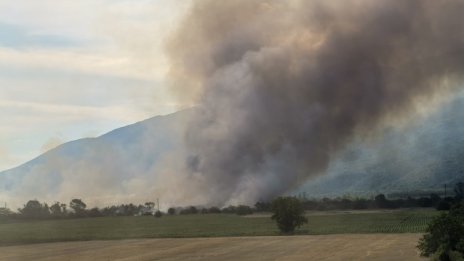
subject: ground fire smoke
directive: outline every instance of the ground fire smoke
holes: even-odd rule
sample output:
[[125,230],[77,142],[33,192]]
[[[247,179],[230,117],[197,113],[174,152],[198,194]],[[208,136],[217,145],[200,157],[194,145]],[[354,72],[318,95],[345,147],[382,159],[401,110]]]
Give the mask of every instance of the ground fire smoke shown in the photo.
[[451,91],[453,86],[458,86],[464,70],[464,28],[462,24],[464,2],[459,0],[407,0],[403,1],[379,0],[288,1],[240,0],[230,1],[196,0],[183,23],[168,45],[172,66],[171,74],[174,88],[183,98],[192,99],[199,104],[196,115],[192,118],[186,134],[188,156],[186,163],[190,184],[217,204],[233,201],[249,201],[270,198],[286,192],[313,176],[324,172],[332,155],[342,148],[355,135],[364,133],[393,117],[407,117],[413,114],[415,101]]

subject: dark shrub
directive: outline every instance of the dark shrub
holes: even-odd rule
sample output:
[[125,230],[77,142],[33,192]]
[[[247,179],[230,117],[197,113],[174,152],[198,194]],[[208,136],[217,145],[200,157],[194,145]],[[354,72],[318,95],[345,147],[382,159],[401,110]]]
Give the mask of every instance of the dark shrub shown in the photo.
[[168,209],[168,214],[171,215],[175,215],[176,211],[174,207],[173,209],[172,207]]
[[306,223],[307,223],[307,219],[304,215],[304,209],[302,204],[297,198],[293,197],[279,197],[272,202],[272,210],[273,214],[271,218],[276,221],[277,225],[281,232],[286,233],[293,233],[295,229]]
[[221,210],[217,207],[212,207],[208,209],[208,213],[214,214],[221,213]]
[[421,239],[418,246],[423,256],[429,256],[433,255],[437,260],[462,260],[464,252],[464,205],[459,204],[452,207],[448,213],[444,213],[432,220],[427,229],[425,234]]
[[450,209],[451,205],[450,203],[444,200],[441,200],[438,204],[436,208],[437,210],[441,211],[445,211]]
[[239,205],[236,209],[236,214],[239,215],[249,215],[253,213],[253,211],[251,207],[244,205]]

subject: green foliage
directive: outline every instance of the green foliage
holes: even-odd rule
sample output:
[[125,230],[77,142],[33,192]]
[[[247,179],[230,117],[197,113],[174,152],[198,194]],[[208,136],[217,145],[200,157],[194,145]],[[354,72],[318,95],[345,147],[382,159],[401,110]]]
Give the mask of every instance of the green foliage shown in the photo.
[[444,213],[432,220],[426,229],[426,233],[419,242],[418,246],[423,256],[433,256],[439,260],[449,260],[454,259],[458,256],[464,254],[464,204],[458,204],[451,209],[448,213]]
[[162,212],[158,210],[158,211],[155,212],[154,216],[158,218],[162,217],[163,215],[163,213]]
[[451,202],[450,202],[446,200],[441,200],[438,204],[436,208],[437,210],[441,211],[450,210],[451,206]]
[[10,209],[6,208],[0,208],[0,218],[3,217],[7,217],[12,215],[13,213]]
[[50,214],[48,205],[40,203],[38,200],[29,200],[24,206],[22,209],[18,209],[18,210],[23,217],[28,218],[45,218],[49,216]]
[[144,204],[147,208],[152,209],[155,207],[155,203],[153,202],[147,202]]
[[293,197],[279,197],[272,202],[272,207],[271,207],[273,214],[271,218],[276,221],[278,227],[281,232],[286,233],[293,233],[295,229],[299,227],[308,222],[307,218],[304,215],[304,209],[302,204],[297,198]]
[[389,202],[384,194],[380,194],[376,196],[375,199],[376,206],[379,208],[389,208],[391,207],[390,200]]
[[189,207],[184,209],[182,209],[179,213],[179,214],[184,215],[192,214],[196,214],[198,213],[198,209],[196,207],[192,206]]
[[176,211],[174,207],[173,209],[172,207],[168,209],[168,214],[171,215],[175,215]]
[[221,210],[217,207],[211,207],[208,209],[208,213],[213,214],[217,214],[221,213]]
[[237,209],[237,207],[235,206],[230,205],[230,206],[222,208],[221,211],[223,213],[231,214],[235,214]]
[[239,205],[236,209],[236,214],[239,215],[249,215],[253,214],[253,209],[251,207],[244,205]]
[[52,216],[55,217],[64,217],[67,213],[66,208],[66,204],[62,204],[59,202],[55,202],[54,204],[50,206],[50,211]]
[[103,216],[103,215],[100,210],[96,207],[93,208],[89,210],[88,209],[87,216],[92,217],[99,217]]
[[271,211],[271,203],[259,201],[255,204],[255,208],[257,212],[267,212]]
[[69,205],[74,211],[77,216],[83,216],[85,211],[86,205],[81,199],[72,199]]

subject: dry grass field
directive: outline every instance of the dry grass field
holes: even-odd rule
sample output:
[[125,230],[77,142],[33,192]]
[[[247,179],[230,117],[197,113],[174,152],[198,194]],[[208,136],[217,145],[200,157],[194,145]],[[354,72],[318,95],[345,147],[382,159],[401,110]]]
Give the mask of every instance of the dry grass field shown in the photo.
[[329,235],[258,237],[196,238],[123,240],[119,241],[97,241],[75,242],[49,243],[15,246],[0,247],[0,260],[219,260],[223,261],[230,260],[396,260],[421,260],[415,246],[421,234],[345,234],[343,235]]

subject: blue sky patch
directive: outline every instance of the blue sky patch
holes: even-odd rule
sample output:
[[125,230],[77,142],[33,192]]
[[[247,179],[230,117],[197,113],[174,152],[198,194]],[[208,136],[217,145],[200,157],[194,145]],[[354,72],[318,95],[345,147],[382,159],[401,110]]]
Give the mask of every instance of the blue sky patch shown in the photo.
[[0,22],[0,46],[17,49],[21,49],[31,47],[51,48],[62,47],[71,47],[79,45],[74,39],[67,38],[62,36],[55,35],[37,34],[30,29],[11,24],[4,23]]

